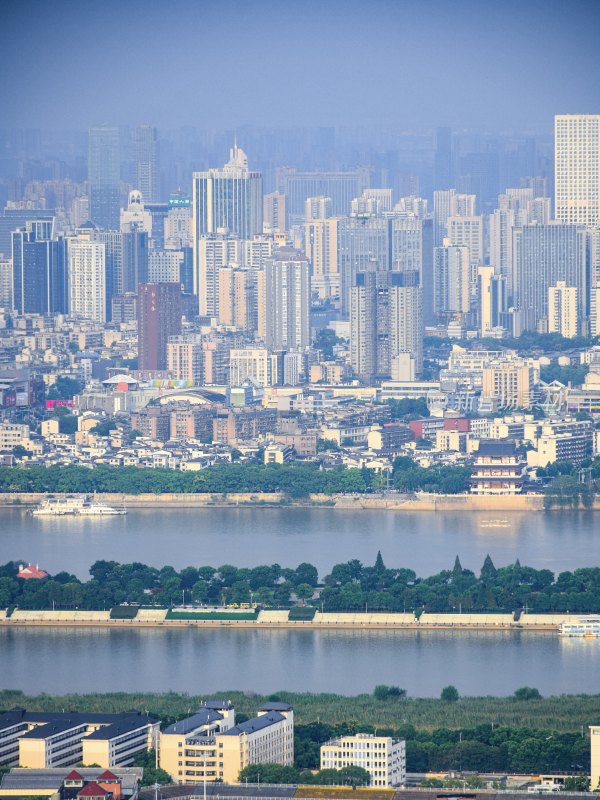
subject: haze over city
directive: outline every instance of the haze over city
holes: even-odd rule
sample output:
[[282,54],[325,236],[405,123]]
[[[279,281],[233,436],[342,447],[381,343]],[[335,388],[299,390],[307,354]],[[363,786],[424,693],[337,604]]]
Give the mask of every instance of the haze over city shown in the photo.
[[600,54],[597,44],[600,8],[596,0],[505,2],[376,0],[367,3],[354,0],[309,0],[305,2],[175,0],[167,4],[143,0],[51,3],[5,0],[0,13],[0,89],[4,124],[59,129],[105,124],[137,124],[142,120],[167,130],[182,125],[231,129],[241,126],[395,125],[407,130],[449,125],[461,129],[550,131],[553,113],[594,111],[600,101]]

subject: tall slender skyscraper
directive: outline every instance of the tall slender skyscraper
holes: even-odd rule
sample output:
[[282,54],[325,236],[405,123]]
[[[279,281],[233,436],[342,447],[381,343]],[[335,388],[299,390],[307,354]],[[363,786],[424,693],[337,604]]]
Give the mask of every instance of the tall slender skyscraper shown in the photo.
[[148,125],[137,126],[134,134],[136,169],[136,188],[140,191],[145,202],[157,202],[160,197],[160,191],[159,148],[156,128]]
[[202,236],[224,229],[242,239],[247,239],[262,232],[263,211],[262,176],[260,172],[250,171],[246,153],[235,145],[230,152],[230,159],[222,169],[211,169],[206,172],[197,172],[193,174],[193,233],[195,242]]
[[86,235],[68,240],[69,290],[69,312],[72,316],[101,323],[106,323],[105,243],[93,241]]
[[12,233],[12,283],[11,290],[14,306],[18,313],[65,313],[68,308],[67,293],[68,289],[66,245],[63,237],[53,238],[53,221],[33,221],[26,223],[25,227]]
[[180,336],[182,329],[182,306],[181,287],[180,283],[141,283],[138,287],[138,367],[143,370],[167,370],[167,347],[170,337]]
[[88,144],[88,175],[90,219],[100,228],[111,230],[119,230],[120,197],[120,140],[118,128],[108,127],[98,127],[89,129]]
[[567,223],[576,223],[590,226],[600,224],[600,114],[568,114],[555,116],[555,216],[557,220]]
[[269,349],[302,349],[310,345],[310,281],[308,260],[295,251],[283,249],[276,253],[272,260],[266,262],[264,268],[264,283],[259,284],[261,296],[260,301],[265,321],[265,342]]

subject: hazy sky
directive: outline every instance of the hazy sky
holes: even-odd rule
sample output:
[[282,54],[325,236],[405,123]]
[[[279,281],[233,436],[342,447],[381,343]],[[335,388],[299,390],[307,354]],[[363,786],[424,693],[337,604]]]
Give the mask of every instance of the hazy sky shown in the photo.
[[600,112],[600,0],[360,0],[195,0],[53,0],[2,0],[0,14],[0,67],[1,127],[84,127],[99,123],[122,124],[152,123],[167,129],[188,123],[203,128],[232,128],[245,124],[277,126],[393,124],[409,130],[439,125],[492,129],[550,128],[554,112]]

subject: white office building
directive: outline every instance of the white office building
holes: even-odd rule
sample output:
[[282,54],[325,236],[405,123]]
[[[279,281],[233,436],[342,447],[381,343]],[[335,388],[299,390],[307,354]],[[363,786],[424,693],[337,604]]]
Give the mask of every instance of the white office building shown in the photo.
[[320,749],[320,769],[341,769],[348,766],[357,766],[366,770],[371,776],[370,787],[394,787],[404,785],[406,778],[406,748],[405,741],[363,733],[352,736],[346,736],[331,740],[322,745]]
[[588,226],[600,224],[600,114],[567,114],[555,116],[555,218],[561,222],[580,224]]
[[84,238],[73,238],[68,240],[69,309],[69,314],[74,317],[102,323],[106,322],[106,287],[105,244]]

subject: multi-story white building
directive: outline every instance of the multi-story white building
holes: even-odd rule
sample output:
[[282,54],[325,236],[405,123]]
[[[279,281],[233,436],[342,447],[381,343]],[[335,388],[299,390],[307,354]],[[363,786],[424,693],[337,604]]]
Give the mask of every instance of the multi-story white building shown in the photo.
[[393,787],[403,785],[406,779],[406,748],[405,741],[363,733],[352,736],[346,736],[331,740],[322,745],[320,749],[320,769],[341,769],[348,766],[357,766],[366,770],[371,776],[370,787]]
[[148,282],[154,283],[167,282],[180,282],[181,278],[181,269],[184,259],[183,251],[178,250],[150,250],[148,264]]
[[201,337],[176,336],[170,338],[167,344],[167,370],[173,373],[174,377],[179,380],[193,381],[195,385],[203,382],[204,372],[203,346]]
[[9,309],[13,309],[13,268],[12,259],[0,256],[0,308]]
[[578,308],[577,287],[569,286],[563,281],[558,281],[556,285],[549,288],[548,307],[548,332],[557,333],[567,338],[571,338],[577,336],[580,330],[580,322]]
[[311,220],[305,224],[304,251],[311,265],[311,289],[322,299],[339,296],[340,286],[338,267],[338,218]]
[[[254,385],[262,387],[270,386],[276,382],[277,369],[273,370],[273,361],[276,357],[271,355],[266,348],[241,348],[230,350],[230,371],[229,384],[233,387],[241,387],[245,381],[250,380]],[[273,371],[276,375],[273,381]]]
[[15,424],[6,422],[0,424],[0,451],[9,451],[22,444],[30,438],[30,429],[28,425],[24,424]]
[[282,248],[264,265],[264,283],[258,288],[261,295],[259,303],[264,314],[265,331],[264,336],[267,347],[271,349],[302,350],[310,345],[310,281],[308,260],[295,251]]
[[470,277],[471,273],[469,248],[465,246],[448,245],[434,248],[434,310],[437,315],[466,314],[470,309]]
[[566,223],[574,223],[589,226],[600,224],[600,114],[566,114],[555,116],[555,218]]
[[105,243],[91,241],[84,237],[68,239],[69,304],[69,312],[71,316],[102,323],[106,322],[106,282]]

